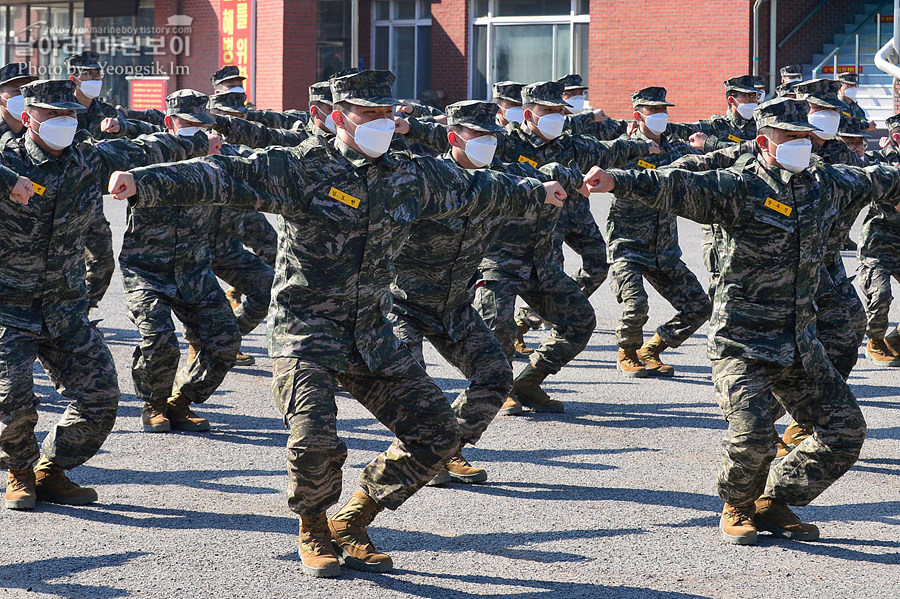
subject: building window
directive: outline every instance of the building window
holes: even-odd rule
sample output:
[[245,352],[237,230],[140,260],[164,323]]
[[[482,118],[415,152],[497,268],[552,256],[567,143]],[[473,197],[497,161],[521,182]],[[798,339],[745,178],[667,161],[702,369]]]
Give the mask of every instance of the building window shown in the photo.
[[351,57],[352,45],[352,0],[318,0],[318,24],[317,53],[318,57],[317,68],[318,81],[325,81],[331,76],[354,65]]
[[431,86],[431,0],[375,0],[374,5],[374,13],[372,43],[372,55],[374,59],[374,68],[392,71],[397,77],[393,92],[396,97],[407,99],[419,98]]
[[499,81],[510,80],[527,83],[556,79],[570,73],[579,73],[587,81],[589,77],[588,46],[589,40],[589,0],[472,0],[472,15],[470,97],[478,99],[490,99],[492,83]]

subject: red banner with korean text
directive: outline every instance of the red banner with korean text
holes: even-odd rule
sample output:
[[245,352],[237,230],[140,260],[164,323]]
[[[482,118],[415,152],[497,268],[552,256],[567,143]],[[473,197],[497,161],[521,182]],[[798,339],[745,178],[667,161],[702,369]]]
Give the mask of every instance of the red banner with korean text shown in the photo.
[[167,95],[167,85],[168,77],[128,77],[129,91],[129,107],[134,110],[144,110],[151,109],[166,110],[165,99]]
[[255,51],[253,35],[255,0],[220,0],[220,41],[219,66],[236,65],[242,76],[247,78],[243,84],[249,101],[253,101],[254,82],[252,80],[254,69]]

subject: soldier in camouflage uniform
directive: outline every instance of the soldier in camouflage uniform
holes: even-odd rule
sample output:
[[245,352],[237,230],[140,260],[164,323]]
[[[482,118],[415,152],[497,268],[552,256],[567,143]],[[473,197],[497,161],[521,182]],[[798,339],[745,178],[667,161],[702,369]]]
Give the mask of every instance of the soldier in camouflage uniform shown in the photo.
[[802,70],[801,65],[795,64],[791,64],[780,69],[781,80],[781,84],[798,83],[802,81]]
[[[142,339],[133,352],[132,373],[136,397],[143,401],[142,422],[144,432],[168,432],[172,429],[201,432],[210,430],[209,422],[192,411],[189,405],[204,402],[216,390],[235,363],[241,337],[237,322],[212,269],[209,243],[211,212],[207,207],[171,207],[159,208],[129,207],[125,234],[119,262],[123,275],[128,316],[137,327]],[[208,96],[192,90],[180,90],[167,96],[167,125],[172,135],[206,137],[202,130],[216,121],[207,111]],[[178,370],[180,354],[172,316],[173,311],[199,346],[199,351],[192,352],[183,368]]]
[[842,112],[844,116],[861,122],[862,126],[865,131],[874,131],[877,127],[876,123],[869,119],[864,109],[857,103],[856,99],[859,88],[859,75],[856,73],[840,73],[836,79],[840,84],[839,97],[847,106]]
[[[674,367],[661,362],[660,353],[670,347],[679,347],[710,317],[711,303],[696,277],[682,261],[675,216],[652,208],[635,199],[615,196],[611,203],[607,224],[608,258],[612,266],[611,287],[623,311],[616,332],[618,346],[617,367],[625,377],[674,376]],[[666,134],[668,107],[674,105],[667,101],[665,87],[647,87],[632,94],[635,120],[639,122],[639,129],[631,137],[636,140],[659,143],[660,154],[633,163],[636,168],[654,170],[696,150],[682,141]],[[645,279],[677,310],[675,316],[661,326],[646,344],[643,340],[643,327],[648,319],[648,297],[644,287]]]
[[[884,367],[900,367],[900,336],[897,329],[889,327],[889,311],[893,299],[891,285],[892,277],[900,282],[900,257],[897,250],[900,245],[900,214],[891,208],[872,204],[865,215],[860,235],[858,251],[858,279],[865,303],[867,344],[865,354],[874,364]],[[883,149],[865,153],[870,164],[880,164],[900,165],[900,113],[886,119],[890,142]]]
[[[364,71],[331,81],[338,135],[331,141],[316,135],[297,147],[261,149],[249,158],[216,156],[173,166],[117,174],[109,184],[117,198],[132,194],[137,179],[135,206],[161,206],[179,203],[218,204],[279,214],[279,249],[269,329],[269,351],[274,360],[273,391],[290,433],[288,448],[290,484],[288,506],[301,516],[300,553],[304,572],[316,576],[337,576],[341,569],[331,541],[339,546],[347,566],[368,571],[387,571],[393,566],[390,557],[375,550],[365,529],[383,508],[395,509],[432,478],[459,448],[457,420],[446,398],[407,348],[393,334],[387,316],[392,302],[389,288],[394,272],[393,262],[414,220],[472,215],[489,208],[501,181],[487,171],[466,172],[446,162],[389,149],[393,135],[392,107],[399,103],[389,93],[396,77],[386,71]],[[339,383],[398,437],[393,444],[362,471],[359,490],[343,508],[327,520],[324,512],[341,497],[341,468],[348,454],[345,444],[337,437],[335,393]],[[524,180],[534,201],[547,195],[539,181]],[[467,191],[481,186],[486,191],[474,198]]]
[[[523,216],[523,207],[531,218],[536,218],[540,204],[524,205],[509,193],[518,191],[515,186],[501,187],[490,209],[473,216],[425,221],[413,225],[410,235],[395,263],[397,273],[392,289],[394,297],[391,319],[396,336],[408,345],[423,366],[422,339],[427,338],[443,357],[465,375],[470,385],[458,397],[453,406],[460,432],[460,449],[447,463],[444,470],[430,483],[436,485],[451,481],[466,483],[481,482],[488,478],[485,469],[471,466],[462,455],[462,445],[476,443],[498,412],[513,384],[512,371],[502,348],[471,304],[475,290],[470,284],[482,259],[509,218]],[[496,123],[497,105],[489,102],[466,101],[448,105],[447,112],[451,151],[439,158],[468,169],[491,166],[497,134],[505,130]],[[473,189],[469,193],[478,194],[483,190]],[[582,183],[578,176],[576,188]]]
[[[722,268],[709,333],[709,355],[713,362],[713,378],[717,399],[729,424],[718,479],[719,496],[726,502],[720,526],[725,541],[741,544],[756,544],[758,529],[796,540],[818,539],[818,528],[802,522],[787,506],[809,504],[855,463],[866,435],[864,417],[848,385],[827,359],[821,343],[816,339],[815,293],[828,230],[843,208],[863,197],[873,202],[895,205],[900,198],[900,169],[885,166],[862,168],[810,162],[809,132],[816,130],[806,120],[804,102],[781,98],[762,104],[757,113],[759,156],[746,155],[731,169],[698,173],[679,170],[612,171],[599,188],[702,223],[718,223],[724,231]],[[775,454],[772,405],[777,400],[800,422],[812,425],[814,431],[777,464],[771,465]]]
[[[119,396],[118,382],[113,360],[99,332],[88,323],[83,250],[101,188],[113,170],[143,164],[175,160],[206,153],[207,140],[170,139],[166,136],[152,136],[133,140],[96,141],[78,127],[74,114],[84,108],[74,100],[75,85],[70,81],[36,81],[22,87],[26,107],[23,121],[28,134],[8,141],[0,151],[3,194],[8,194],[18,178],[9,168],[33,181],[34,194],[26,206],[0,200],[0,349],[0,467],[11,470],[6,491],[6,507],[30,510],[37,500],[79,505],[97,501],[96,491],[72,483],[63,472],[83,464],[99,450],[114,424]],[[33,430],[38,420],[37,401],[33,389],[33,364],[37,357],[61,394],[72,400],[39,449]]]
[[569,74],[556,80],[562,84],[564,89],[562,97],[571,107],[567,110],[565,131],[575,134],[587,135],[602,140],[612,140],[626,133],[628,121],[608,118],[602,109],[588,110],[584,109],[588,87],[584,83],[582,77],[578,74]]
[[5,137],[19,137],[25,133],[25,128],[21,121],[24,103],[20,90],[21,86],[38,78],[31,75],[28,63],[16,63],[5,64],[0,70],[0,145]]
[[728,109],[725,115],[716,115],[697,123],[697,130],[703,134],[704,145],[702,150],[709,152],[756,138],[756,127],[753,115],[754,111],[758,105],[759,93],[755,87],[753,77],[749,75],[745,75],[724,81],[725,93]]
[[[289,110],[281,112],[273,110],[258,110],[252,107],[245,113],[245,118],[272,128],[283,129],[289,129],[299,124],[300,127],[305,127],[308,121],[309,114],[305,112],[296,110]],[[246,78],[240,72],[239,67],[232,65],[227,65],[216,71],[210,78],[215,94],[226,92],[235,92],[242,93],[246,92],[243,85]]]

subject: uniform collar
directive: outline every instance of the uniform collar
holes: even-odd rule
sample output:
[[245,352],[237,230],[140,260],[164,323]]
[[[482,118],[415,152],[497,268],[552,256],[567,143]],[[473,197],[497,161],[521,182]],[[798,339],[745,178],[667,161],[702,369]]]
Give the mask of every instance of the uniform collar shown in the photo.
[[58,159],[39,147],[31,137],[29,133],[24,136],[24,146],[27,154],[31,161],[36,165],[40,165],[49,162],[64,161],[67,157],[69,148],[65,149]]
[[559,137],[553,140],[548,141],[541,137],[528,126],[526,122],[522,122],[518,129],[523,138],[535,147],[541,147],[549,144],[559,139]]
[[378,158],[371,160],[342,141],[339,136],[335,135],[332,138],[335,147],[354,167],[359,168],[374,166],[385,168],[395,168],[398,164],[397,160],[392,155],[394,150],[390,147],[385,154]]

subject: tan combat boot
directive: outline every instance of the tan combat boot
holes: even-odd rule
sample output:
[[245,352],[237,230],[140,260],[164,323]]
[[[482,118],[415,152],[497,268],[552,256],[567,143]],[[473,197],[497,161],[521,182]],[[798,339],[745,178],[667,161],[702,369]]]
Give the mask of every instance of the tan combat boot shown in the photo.
[[784,443],[792,447],[795,447],[812,434],[813,428],[811,425],[798,423],[792,419],[783,436]]
[[671,365],[664,364],[660,359],[660,355],[664,350],[668,348],[667,344],[660,338],[658,334],[654,334],[654,336],[637,351],[637,357],[644,365],[648,374],[652,376],[667,377],[674,377],[675,371]]
[[236,357],[236,366],[250,366],[255,364],[255,357],[245,354],[238,350]]
[[647,370],[638,358],[636,350],[619,348],[618,352],[617,361],[617,368],[625,377],[632,378],[646,378],[648,374]]
[[886,335],[885,340],[886,345],[896,357],[900,358],[900,323],[898,326],[892,329],[891,332]]
[[188,344],[187,363],[189,364],[196,360],[198,354],[200,350],[200,343],[197,341],[189,340]]
[[195,432],[206,432],[210,430],[210,425],[209,421],[193,412],[190,408],[191,402],[179,393],[177,393],[167,400],[167,415],[172,428],[180,430]]
[[35,480],[35,488],[37,499],[43,502],[71,505],[84,505],[97,502],[98,496],[94,488],[82,487],[68,479],[63,469],[42,457],[34,468]]
[[366,528],[382,509],[377,503],[362,491],[356,491],[348,503],[327,521],[333,541],[339,550],[347,566],[357,570],[369,572],[386,572],[391,570],[393,566],[392,560],[388,555],[378,552],[368,536]]
[[563,402],[551,399],[547,393],[539,386],[549,374],[536,368],[532,364],[528,364],[522,372],[516,377],[511,394],[522,404],[536,412],[545,413],[561,413],[565,411]]
[[228,300],[231,307],[233,311],[238,309],[242,303],[241,298],[242,294],[234,287],[230,287],[225,291],[225,295]]
[[323,513],[316,516],[301,516],[298,546],[298,552],[301,559],[301,569],[305,574],[315,577],[335,577],[340,575],[341,571],[340,561],[334,549],[326,515]]
[[773,499],[764,496],[755,501],[755,524],[757,529],[770,532],[778,537],[801,541],[816,541],[819,537],[819,530],[815,525],[803,523],[786,505]]
[[467,484],[478,483],[486,481],[488,477],[485,469],[472,466],[463,456],[460,449],[454,456],[449,459],[445,466],[451,479],[455,482]]
[[535,351],[526,345],[524,338],[524,333],[528,332],[531,328],[528,323],[516,320],[517,328],[517,336],[514,342],[514,348],[517,355],[529,355]]
[[876,366],[883,367],[900,367],[900,357],[896,356],[887,344],[884,339],[872,339],[870,338],[867,343],[865,351],[866,357],[872,360]]
[[8,509],[19,510],[29,510],[34,509],[36,501],[35,478],[35,474],[32,466],[21,469],[10,469],[8,476],[5,494],[5,506]]
[[756,527],[754,523],[754,505],[740,507],[736,507],[726,503],[724,506],[720,522],[720,529],[723,536],[723,540],[729,543],[741,545],[756,545],[758,536]]
[[500,410],[498,411],[498,415],[517,415],[523,413],[523,407],[515,398],[510,396],[505,401]]
[[144,432],[169,432],[171,429],[171,425],[167,415],[167,403],[164,401],[146,402],[143,407],[141,416]]

